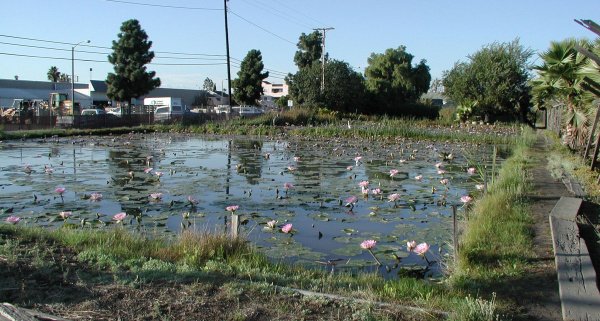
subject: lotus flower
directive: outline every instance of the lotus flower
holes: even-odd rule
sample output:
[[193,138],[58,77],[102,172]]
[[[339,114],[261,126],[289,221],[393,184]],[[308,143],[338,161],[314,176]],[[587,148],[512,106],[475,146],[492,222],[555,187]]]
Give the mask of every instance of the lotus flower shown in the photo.
[[416,241],[412,240],[413,241],[408,241],[407,244],[407,249],[409,252],[414,251],[412,250],[416,248],[416,245],[417,247]]
[[374,248],[377,242],[374,240],[364,240],[360,245],[361,248],[366,250],[370,250],[370,249]]
[[415,253],[422,256],[425,256],[425,253],[429,250],[430,246],[426,243],[421,243],[417,245],[416,245],[413,251]]
[[300,161],[300,157],[296,156],[294,158],[293,156],[293,160],[296,162],[299,162]]
[[164,173],[160,171],[156,171],[154,174],[159,178],[163,176],[164,174]]
[[239,206],[237,205],[231,205],[226,207],[226,211],[231,212],[232,214],[239,209]]
[[468,195],[464,195],[460,197],[461,202],[462,202],[466,205],[472,201],[474,199],[470,196]]
[[348,166],[345,168],[349,171],[353,169],[353,166],[349,165],[351,166]]
[[195,206],[198,202],[198,200],[194,199],[193,196],[189,195],[187,198],[188,201],[191,206]]
[[361,192],[363,196],[367,197],[369,193],[369,189],[364,187],[361,187]]
[[485,188],[484,184],[476,184],[475,186],[477,190],[483,190]]
[[284,184],[284,188],[286,191],[295,187],[292,183],[287,182],[285,183]]
[[55,190],[56,193],[62,196],[63,194],[66,190],[66,188],[62,187],[57,187]]
[[152,193],[149,195],[151,199],[156,200],[161,200],[163,196],[163,193],[156,192],[158,193]]
[[358,201],[358,198],[355,196],[351,196],[346,199],[346,205],[344,206],[350,206],[351,208],[350,210],[351,212],[354,206]]
[[394,202],[398,201],[401,197],[401,195],[397,193],[394,193],[388,196],[389,202]]
[[20,217],[14,216],[11,216],[7,217],[5,221],[12,224],[17,224],[21,219]]
[[363,189],[368,187],[369,183],[369,181],[361,181],[358,185],[363,188]]
[[59,213],[59,216],[64,220],[65,220],[72,215],[72,212],[70,211],[63,211]]
[[467,173],[470,175],[474,175],[476,172],[476,168],[472,167],[471,167],[467,169]]
[[417,181],[421,181],[423,179],[423,175],[418,175],[413,178]]
[[382,193],[381,189],[377,188],[374,189],[372,189],[371,192],[373,195],[381,195]]
[[358,156],[354,158],[354,159],[356,166],[358,166],[362,159],[362,156]]
[[147,173],[145,174],[152,172],[153,168],[146,168],[145,170],[144,168],[144,173]]
[[376,257],[372,251],[372,250],[375,246],[377,242],[374,240],[364,240],[360,245],[361,248],[367,250],[375,260],[379,266],[381,263]]
[[399,172],[400,171],[396,169],[392,169],[391,171],[390,169],[390,177],[392,177],[392,178],[398,174]]
[[90,194],[90,198],[88,198],[92,201],[98,201],[102,200],[103,196],[101,193],[94,192]]
[[115,214],[112,219],[116,221],[118,223],[122,222],[126,217],[128,215],[124,212],[120,212],[120,213]]
[[449,182],[449,180],[444,178],[445,179],[440,180],[440,183],[443,185],[447,185]]
[[292,230],[292,224],[290,223],[283,225],[281,229],[282,232],[288,234],[286,233],[290,233]]

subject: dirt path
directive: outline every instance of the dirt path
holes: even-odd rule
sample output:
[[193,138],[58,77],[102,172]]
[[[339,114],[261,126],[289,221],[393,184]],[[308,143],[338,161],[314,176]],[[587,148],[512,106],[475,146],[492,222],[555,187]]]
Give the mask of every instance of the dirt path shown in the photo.
[[551,211],[561,196],[572,196],[564,184],[559,180],[554,179],[547,168],[547,151],[549,144],[541,134],[532,150],[530,171],[533,185],[529,198],[531,202],[531,211],[533,220],[534,248],[536,256],[532,262],[532,267],[525,280],[526,284],[521,291],[516,291],[514,299],[522,305],[527,320],[562,320],[561,309],[551,235],[548,216]]

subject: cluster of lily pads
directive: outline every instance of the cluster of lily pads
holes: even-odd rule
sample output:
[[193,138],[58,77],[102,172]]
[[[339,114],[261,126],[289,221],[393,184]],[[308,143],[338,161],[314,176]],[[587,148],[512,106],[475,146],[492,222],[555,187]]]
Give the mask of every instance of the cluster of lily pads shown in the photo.
[[[372,141],[320,140],[233,139],[215,141],[172,136],[138,137],[127,135],[110,139],[94,138],[88,141],[32,144],[14,152],[35,154],[24,164],[7,164],[0,173],[11,184],[4,189],[10,193],[0,204],[7,223],[16,224],[24,219],[30,224],[58,226],[54,220],[79,222],[82,227],[107,225],[117,223],[132,229],[143,228],[175,233],[185,228],[204,229],[208,226],[226,223],[227,215],[238,214],[249,238],[272,257],[290,259],[304,263],[329,262],[340,259],[355,267],[371,265],[360,250],[367,250],[377,265],[390,260],[400,266],[419,264],[419,257],[429,262],[425,254],[435,248],[436,256],[445,254],[444,244],[449,238],[450,204],[469,204],[485,185],[481,178],[486,163],[485,146],[418,142],[401,139],[393,143]],[[481,148],[483,157],[475,162],[464,157],[461,152],[465,148]],[[23,193],[33,193],[34,202],[26,202]],[[428,240],[412,247],[412,239]],[[49,149],[48,157],[42,156]]]

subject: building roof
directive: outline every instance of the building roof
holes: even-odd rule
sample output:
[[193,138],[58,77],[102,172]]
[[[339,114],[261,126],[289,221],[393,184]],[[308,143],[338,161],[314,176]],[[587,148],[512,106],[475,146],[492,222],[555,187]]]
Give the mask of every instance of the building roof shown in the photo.
[[90,84],[92,88],[90,88],[91,91],[100,92],[107,92],[108,85],[107,84],[105,81],[97,80],[90,80]]

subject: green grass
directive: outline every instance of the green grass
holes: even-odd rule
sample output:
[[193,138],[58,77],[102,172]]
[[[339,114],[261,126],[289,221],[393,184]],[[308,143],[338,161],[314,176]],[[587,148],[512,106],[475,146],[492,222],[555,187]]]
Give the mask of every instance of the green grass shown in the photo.
[[483,289],[491,284],[500,283],[503,278],[519,276],[524,272],[528,261],[532,256],[532,235],[531,228],[532,220],[530,216],[525,194],[530,187],[527,175],[528,157],[528,150],[535,139],[534,133],[527,129],[513,151],[512,156],[504,163],[495,180],[489,187],[489,192],[476,202],[467,215],[463,233],[460,240],[458,257],[453,268],[451,280],[455,286],[475,290]]

